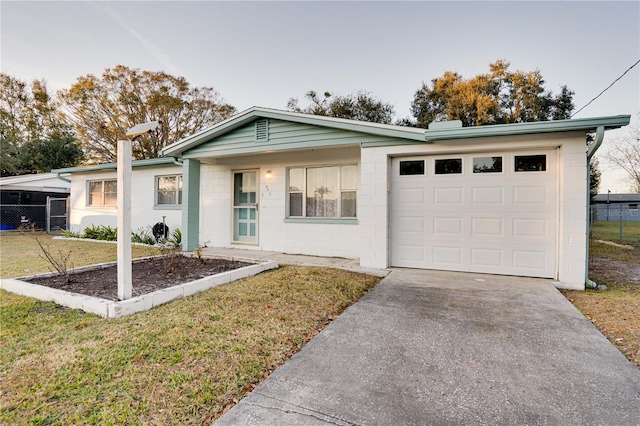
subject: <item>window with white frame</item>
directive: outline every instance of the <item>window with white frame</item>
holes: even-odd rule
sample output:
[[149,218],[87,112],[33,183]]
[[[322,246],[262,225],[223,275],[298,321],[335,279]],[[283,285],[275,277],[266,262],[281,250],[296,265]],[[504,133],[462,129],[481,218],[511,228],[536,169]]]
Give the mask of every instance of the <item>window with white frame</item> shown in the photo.
[[288,201],[289,209],[287,217],[336,218],[356,218],[357,182],[357,165],[340,165],[338,166],[308,167],[294,167],[288,169]]
[[182,181],[183,183],[182,175],[168,175],[164,176],[156,176],[156,205],[182,205]]
[[87,205],[92,206],[116,206],[117,202],[117,180],[97,180],[95,181],[88,181],[88,196]]

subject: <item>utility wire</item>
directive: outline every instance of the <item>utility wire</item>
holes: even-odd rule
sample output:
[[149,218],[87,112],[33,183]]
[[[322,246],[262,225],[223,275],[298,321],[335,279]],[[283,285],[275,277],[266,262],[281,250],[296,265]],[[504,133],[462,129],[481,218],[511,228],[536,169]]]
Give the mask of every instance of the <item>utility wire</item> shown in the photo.
[[630,67],[621,75],[616,79],[606,88],[584,106],[570,116],[570,118],[571,118],[577,114],[593,102],[603,94],[610,88],[619,80],[633,68],[640,63],[639,59],[637,62]]

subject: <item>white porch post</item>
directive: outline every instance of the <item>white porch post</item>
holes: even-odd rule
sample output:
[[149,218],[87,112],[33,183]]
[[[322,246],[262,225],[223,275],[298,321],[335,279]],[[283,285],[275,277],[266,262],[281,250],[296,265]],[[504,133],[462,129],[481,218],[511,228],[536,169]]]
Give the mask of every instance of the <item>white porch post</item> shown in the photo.
[[124,300],[132,297],[132,264],[131,241],[131,187],[132,165],[132,154],[131,141],[127,140],[118,140],[117,145],[117,268],[118,300]]

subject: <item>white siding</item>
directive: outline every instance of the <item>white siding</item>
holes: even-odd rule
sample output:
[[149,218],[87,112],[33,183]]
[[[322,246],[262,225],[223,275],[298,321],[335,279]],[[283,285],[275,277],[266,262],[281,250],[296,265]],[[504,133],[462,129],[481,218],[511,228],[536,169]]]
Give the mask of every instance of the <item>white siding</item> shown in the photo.
[[[359,148],[325,149],[295,153],[254,155],[219,159],[215,165],[201,164],[200,245],[285,252],[283,253],[352,258],[359,258],[359,226],[355,224],[315,223],[285,223],[286,211],[286,171],[288,167],[299,166],[353,164],[359,163]],[[259,170],[258,246],[231,244],[232,217],[232,172],[238,170],[255,170]],[[269,180],[265,175],[268,170],[272,170],[272,176]]]
[[[170,166],[134,168],[132,178],[132,231],[135,232],[142,228],[150,226],[162,221],[162,216],[166,216],[166,223],[171,231],[181,227],[181,208],[159,209],[154,208],[155,200],[155,176],[162,175],[181,174],[183,169],[179,166],[169,165]],[[93,225],[102,225],[116,227],[117,223],[117,211],[116,206],[87,206],[87,182],[97,180],[116,180],[116,170],[87,173],[73,173],[72,178],[70,201],[70,216],[69,221],[70,229],[76,232],[80,232],[86,227]]]

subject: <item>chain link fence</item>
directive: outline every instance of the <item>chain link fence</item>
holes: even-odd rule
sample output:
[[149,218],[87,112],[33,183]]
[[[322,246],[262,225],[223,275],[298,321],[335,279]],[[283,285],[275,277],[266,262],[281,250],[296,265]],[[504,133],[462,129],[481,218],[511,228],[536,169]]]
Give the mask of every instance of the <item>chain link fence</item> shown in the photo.
[[594,238],[604,240],[615,242],[621,244],[627,244],[640,247],[640,213],[636,205],[620,204],[601,204],[591,206],[590,213],[590,233]]
[[29,205],[7,204],[0,204],[0,230],[13,230],[18,229],[21,227],[29,227],[33,225],[36,229],[46,229],[47,219],[47,205]]

